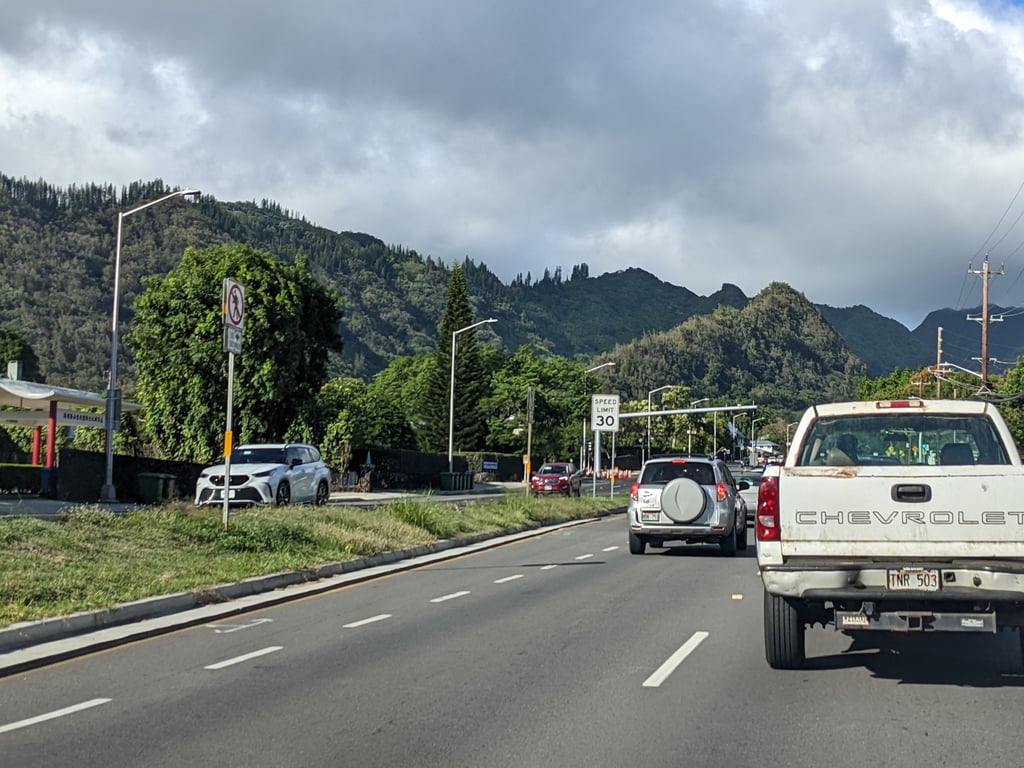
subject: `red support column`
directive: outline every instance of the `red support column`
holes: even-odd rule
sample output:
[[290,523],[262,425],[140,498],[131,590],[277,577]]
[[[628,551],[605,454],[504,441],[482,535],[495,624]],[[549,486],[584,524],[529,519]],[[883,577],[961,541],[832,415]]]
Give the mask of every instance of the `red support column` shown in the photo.
[[49,414],[47,432],[45,466],[48,469],[52,469],[55,462],[55,440],[57,425],[57,402],[52,400],[49,402]]
[[31,464],[38,466],[40,463],[41,433],[41,426],[37,426],[33,428],[32,445],[32,449]]

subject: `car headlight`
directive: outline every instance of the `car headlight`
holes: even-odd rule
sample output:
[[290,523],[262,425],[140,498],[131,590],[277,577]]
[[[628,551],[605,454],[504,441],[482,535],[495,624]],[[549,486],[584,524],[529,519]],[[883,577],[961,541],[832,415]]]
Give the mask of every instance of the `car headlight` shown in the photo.
[[254,473],[252,477],[260,477],[262,478],[269,477],[275,474],[276,470],[271,469],[260,472]]

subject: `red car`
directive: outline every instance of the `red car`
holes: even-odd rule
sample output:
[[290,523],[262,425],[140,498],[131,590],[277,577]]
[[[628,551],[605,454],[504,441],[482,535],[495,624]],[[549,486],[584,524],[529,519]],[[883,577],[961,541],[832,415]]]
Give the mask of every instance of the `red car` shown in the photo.
[[531,474],[530,483],[531,492],[535,496],[557,494],[568,496],[581,496],[581,474],[572,462],[559,462],[557,463],[546,463],[540,466],[537,471]]

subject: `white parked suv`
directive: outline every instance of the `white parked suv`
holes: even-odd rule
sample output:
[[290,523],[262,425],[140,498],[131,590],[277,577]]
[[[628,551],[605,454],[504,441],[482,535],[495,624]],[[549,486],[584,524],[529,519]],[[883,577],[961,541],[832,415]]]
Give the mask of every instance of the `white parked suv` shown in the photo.
[[637,482],[632,485],[627,512],[629,531],[629,547],[631,554],[643,554],[648,544],[661,548],[666,541],[681,541],[687,543],[717,543],[724,555],[731,556],[747,548],[747,521],[746,504],[738,493],[747,488],[748,483],[735,481],[727,465],[720,459],[688,457],[659,457],[648,460],[643,466]]
[[236,447],[231,454],[230,481],[225,489],[225,464],[214,466],[202,470],[196,485],[195,505],[223,504],[225,490],[228,494],[228,503],[234,505],[274,504],[280,506],[296,503],[325,504],[329,497],[330,472],[316,447],[299,443],[282,443],[278,444],[249,444]]

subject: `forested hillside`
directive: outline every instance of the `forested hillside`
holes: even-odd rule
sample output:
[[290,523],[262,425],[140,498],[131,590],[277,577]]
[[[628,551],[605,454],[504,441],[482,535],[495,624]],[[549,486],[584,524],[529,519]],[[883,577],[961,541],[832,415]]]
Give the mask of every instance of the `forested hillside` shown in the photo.
[[628,399],[640,399],[658,386],[686,384],[695,397],[712,397],[738,403],[770,403],[780,408],[797,410],[822,399],[839,400],[855,396],[858,384],[868,372],[863,362],[853,354],[817,308],[802,295],[783,283],[772,283],[741,309],[722,305],[708,315],[691,318],[670,331],[649,335],[617,347],[606,357],[617,365],[607,374],[613,389]]
[[[397,357],[433,350],[452,263],[364,234],[332,231],[315,225],[271,201],[226,203],[207,196],[196,204],[175,200],[124,218],[120,309],[123,332],[132,322],[134,304],[146,277],[164,275],[180,263],[185,249],[238,242],[264,251],[289,264],[304,253],[315,277],[343,297],[343,353],[330,361],[330,372],[368,380]],[[117,215],[169,192],[162,180],[135,183],[123,189],[92,184],[61,189],[43,182],[0,177],[0,324],[24,336],[38,356],[40,376],[51,383],[97,391],[106,388],[113,284]],[[586,264],[574,265],[566,278],[559,267],[538,276],[521,274],[506,286],[479,260],[464,257],[460,262],[477,316],[498,318],[492,328],[508,354],[526,343],[544,352],[575,359],[589,359],[635,340],[645,345],[649,337],[670,331],[674,344],[704,343],[694,328],[707,323],[728,326],[750,302],[737,286],[727,285],[706,298],[635,268],[592,277]],[[873,376],[934,361],[934,344],[863,306],[840,310],[819,308]],[[764,357],[776,346],[769,325],[742,344],[743,353],[761,374],[773,371],[776,364]],[[130,391],[135,378],[130,348],[122,352],[121,384]],[[718,376],[718,364],[734,371],[734,361],[686,369],[702,376]],[[764,376],[736,372],[734,379],[766,387]],[[683,357],[692,360],[708,357],[701,350]],[[703,320],[676,329],[691,317]],[[643,364],[666,366],[652,357]]]

